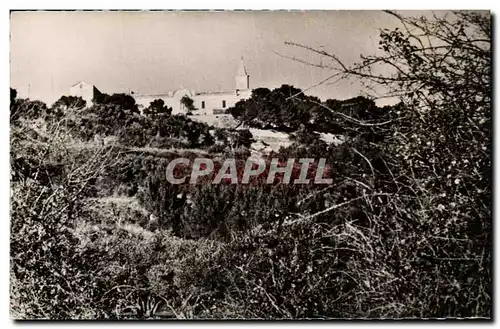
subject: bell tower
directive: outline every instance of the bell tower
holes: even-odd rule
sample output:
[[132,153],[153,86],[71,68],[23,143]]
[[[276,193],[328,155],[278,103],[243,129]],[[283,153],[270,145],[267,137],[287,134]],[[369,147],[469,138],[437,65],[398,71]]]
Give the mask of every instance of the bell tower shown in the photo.
[[235,78],[236,84],[236,89],[239,90],[248,90],[249,88],[249,76],[244,65],[243,58],[242,56],[241,59],[239,67]]

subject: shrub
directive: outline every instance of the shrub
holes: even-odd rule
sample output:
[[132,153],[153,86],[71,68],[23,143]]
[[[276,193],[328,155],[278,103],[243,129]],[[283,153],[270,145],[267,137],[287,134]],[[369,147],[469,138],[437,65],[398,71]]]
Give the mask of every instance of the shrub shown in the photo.
[[151,104],[148,106],[150,107],[145,108],[143,112],[144,115],[153,117],[153,118],[158,115],[164,115],[168,116],[171,115],[172,109],[171,107],[165,106],[164,101],[161,99],[157,99],[149,103]]
[[48,142],[39,144],[40,150],[35,152],[23,145],[22,140],[13,139],[12,158],[17,159],[27,159],[23,163],[24,169],[19,178],[11,183],[12,194],[11,199],[11,269],[12,289],[14,298],[12,311],[22,317],[32,319],[42,318],[47,319],[68,319],[76,317],[100,317],[101,312],[88,306],[92,302],[94,290],[87,288],[92,287],[92,270],[95,263],[89,258],[82,257],[78,238],[75,234],[75,224],[81,213],[81,199],[91,194],[91,185],[112,155],[111,150],[100,149],[80,167],[73,167],[63,161],[64,168],[60,168],[56,178],[51,173],[46,176],[39,174],[53,167],[53,160],[68,160],[57,131],[51,133]]

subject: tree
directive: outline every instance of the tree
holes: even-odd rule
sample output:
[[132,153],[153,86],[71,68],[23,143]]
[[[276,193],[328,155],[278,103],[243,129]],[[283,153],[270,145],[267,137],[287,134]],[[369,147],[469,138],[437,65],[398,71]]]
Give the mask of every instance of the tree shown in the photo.
[[328,64],[322,64],[321,67],[331,69],[334,73],[329,80],[339,77],[346,78],[356,78],[371,87],[383,86],[386,91],[382,96],[373,94],[371,98],[397,97],[410,104],[420,108],[438,106],[454,105],[458,100],[463,101],[466,107],[489,106],[491,99],[491,19],[490,15],[471,12],[455,12],[452,17],[439,17],[434,15],[433,19],[406,17],[391,11],[385,11],[400,21],[403,29],[397,28],[391,31],[384,28],[380,34],[379,50],[385,51],[383,55],[362,56],[362,61],[350,66],[344,63],[337,55],[293,42],[286,42],[287,45],[304,49],[319,55],[329,60]]
[[57,100],[52,106],[49,111],[49,115],[48,120],[50,116],[50,118],[56,120],[60,119],[69,109],[80,110],[84,109],[86,105],[86,101],[82,99],[84,98],[73,96],[63,96]]
[[18,116],[17,112],[19,108],[17,105],[17,99],[16,101],[17,95],[17,90],[12,88],[10,88],[10,118],[11,122],[16,120],[18,117]]
[[[386,12],[400,22],[400,28],[380,31],[379,54],[362,56],[360,62],[349,65],[334,53],[294,42],[286,42],[290,47],[306,50],[322,57],[322,62],[316,63],[291,56],[285,56],[303,64],[326,68],[333,73],[327,80],[340,79],[357,80],[367,87],[370,100],[393,97],[402,102],[396,106],[380,108],[380,115],[374,116],[363,109],[373,106],[366,102],[362,109],[352,107],[347,113],[337,101],[319,105],[330,112],[351,131],[351,137],[342,148],[344,163],[339,162],[339,166],[350,166],[348,179],[356,179],[354,198],[363,194],[363,202],[357,204],[361,212],[370,213],[370,220],[365,224],[370,233],[376,235],[398,228],[398,238],[405,242],[379,248],[394,248],[405,254],[405,258],[384,269],[398,277],[405,273],[405,282],[412,281],[412,287],[394,286],[418,298],[420,305],[439,305],[434,311],[429,307],[426,314],[430,316],[491,316],[491,145],[491,89],[492,85],[491,56],[491,14],[466,11],[431,17],[406,17],[391,11]],[[366,190],[381,191],[389,195],[381,205],[369,197]],[[404,305],[406,309],[421,308],[409,300],[393,295],[394,300]],[[432,239],[432,257],[419,242]],[[432,289],[425,282],[425,277],[433,277],[433,290],[437,294],[427,294]],[[466,259],[472,261],[457,263],[441,261],[445,259]],[[447,282],[454,282],[464,289],[450,290]],[[474,287],[467,281],[472,275],[475,279]],[[440,240],[435,238],[435,232],[439,232]]]
[[[94,195],[92,185],[105,170],[115,164],[118,152],[112,147],[105,147],[89,150],[79,150],[72,159],[66,158],[68,145],[64,145],[64,125],[60,124],[48,128],[46,133],[50,137],[43,143],[26,143],[25,128],[20,126],[12,127],[11,154],[13,176],[22,176],[11,182],[10,243],[10,265],[12,296],[17,298],[11,310],[22,313],[26,319],[69,319],[88,310],[88,304],[98,291],[97,285],[91,286],[96,274],[91,270],[97,268],[95,258],[91,259],[81,247],[81,238],[75,230],[82,215],[83,199]],[[77,166],[70,166],[76,161],[83,161]],[[23,170],[17,166],[22,159]]]
[[11,98],[17,94],[11,91],[15,89],[11,89],[10,119],[12,123],[21,118],[32,120],[33,119],[37,119],[41,117],[46,116],[49,112],[47,106],[44,102],[37,100],[32,101],[28,99],[21,99]]
[[194,101],[188,96],[186,95],[181,98],[181,104],[184,105],[187,110],[187,114],[189,115],[193,113],[192,112],[197,110],[197,109],[194,105]]
[[172,109],[171,107],[165,106],[165,102],[161,99],[157,99],[149,103],[151,104],[148,106],[150,107],[145,108],[143,112],[144,115],[148,116],[155,117],[158,115],[163,115],[163,114],[168,116],[171,115]]
[[10,100],[11,104],[14,102],[17,96],[17,90],[12,88],[10,88]]
[[[316,105],[302,102],[301,100],[310,98],[314,100],[318,100],[317,98],[304,95],[301,90],[289,85],[284,85],[271,91],[266,88],[258,88],[253,90],[251,98],[247,100],[236,103],[235,106],[229,109],[234,118],[247,125],[259,128],[270,129],[270,128],[285,131],[294,131],[302,124],[309,125],[311,109]],[[298,99],[291,98],[295,95],[299,95]]]
[[83,98],[75,96],[62,96],[52,105],[52,109],[56,109],[58,108],[65,109],[72,108],[77,109],[81,109],[85,107],[86,106],[86,102]]
[[115,105],[119,106],[124,110],[139,114],[140,112],[136,103],[135,99],[130,95],[122,93],[117,93],[110,95],[104,93],[96,94],[94,101],[97,104],[102,104]]

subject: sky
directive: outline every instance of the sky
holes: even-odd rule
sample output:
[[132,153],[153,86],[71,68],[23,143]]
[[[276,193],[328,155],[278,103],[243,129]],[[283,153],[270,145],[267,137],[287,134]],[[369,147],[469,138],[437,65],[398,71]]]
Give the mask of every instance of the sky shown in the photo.
[[[168,12],[50,11],[11,11],[10,83],[18,92],[19,97],[42,100],[50,105],[62,95],[67,95],[72,84],[83,81],[93,84],[100,90],[108,94],[133,91],[137,93],[160,93],[185,88],[196,91],[226,90],[235,88],[235,75],[242,56],[250,78],[250,87],[278,87],[283,83],[306,89],[332,74],[326,69],[314,68],[280,56],[296,57],[320,63],[320,59],[308,52],[286,45],[284,41],[292,41],[334,53],[347,63],[358,61],[361,54],[372,54],[377,51],[379,28],[396,28],[397,21],[388,14],[378,11],[212,12]],[[324,100],[329,98],[344,99],[360,95],[363,87],[351,82],[342,82],[337,84],[313,88],[307,92]]]

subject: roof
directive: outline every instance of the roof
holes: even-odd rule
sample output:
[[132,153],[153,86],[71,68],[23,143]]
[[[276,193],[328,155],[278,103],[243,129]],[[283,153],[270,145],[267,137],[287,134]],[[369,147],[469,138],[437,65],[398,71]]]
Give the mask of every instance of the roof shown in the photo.
[[70,86],[72,87],[76,86],[80,84],[84,84],[86,85],[93,86],[93,85],[84,81],[78,81],[78,82]]
[[170,96],[169,96],[169,92],[163,93],[135,93],[134,91],[133,95],[131,92],[131,95],[135,97],[137,96],[152,97],[156,96],[167,97],[172,97]]
[[[236,90],[223,90],[219,91],[202,91],[196,92],[191,96],[214,95],[234,95],[236,94]],[[174,92],[154,93],[134,93],[133,96],[136,97],[136,96],[143,97],[152,97],[156,96],[163,97],[172,98],[173,95],[179,91],[180,90],[178,90]],[[242,93],[246,91],[247,90],[241,90],[238,92]]]
[[222,90],[220,91],[204,91],[196,92],[195,95],[231,95],[235,94],[235,90]]

